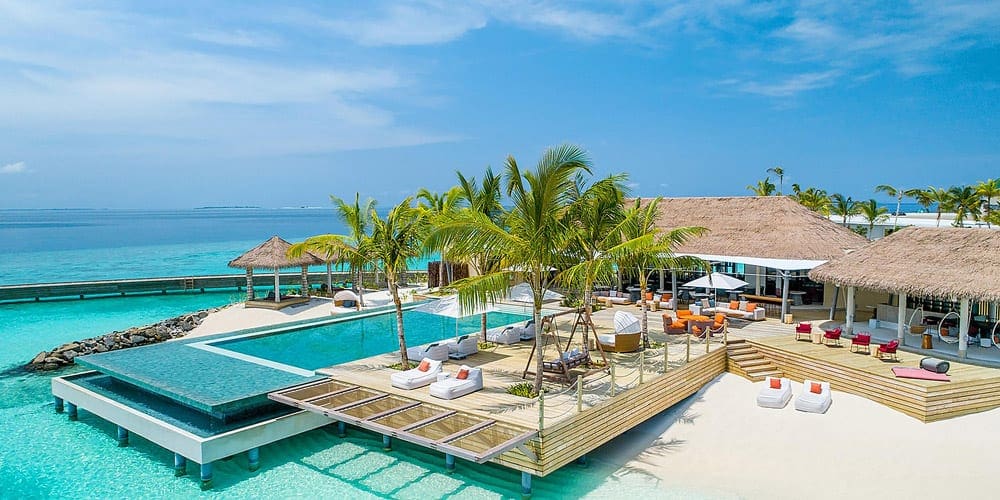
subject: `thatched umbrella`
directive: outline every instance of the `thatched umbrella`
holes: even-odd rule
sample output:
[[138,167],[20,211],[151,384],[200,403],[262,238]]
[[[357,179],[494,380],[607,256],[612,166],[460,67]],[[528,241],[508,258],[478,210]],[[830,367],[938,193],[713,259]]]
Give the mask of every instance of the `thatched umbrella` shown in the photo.
[[304,252],[299,258],[288,258],[288,250],[292,245],[278,236],[273,237],[228,263],[229,267],[246,269],[247,275],[248,300],[253,300],[254,296],[253,289],[253,269],[273,269],[274,277],[274,296],[275,302],[280,302],[279,270],[283,268],[302,267],[302,287],[304,295],[309,296],[308,275],[308,266],[323,264],[324,260],[308,252]]

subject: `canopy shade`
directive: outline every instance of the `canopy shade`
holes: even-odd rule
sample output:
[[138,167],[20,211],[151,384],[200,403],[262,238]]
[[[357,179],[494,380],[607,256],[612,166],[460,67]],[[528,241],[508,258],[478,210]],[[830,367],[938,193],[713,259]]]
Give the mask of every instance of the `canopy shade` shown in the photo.
[[631,313],[624,311],[616,311],[614,318],[615,332],[622,334],[641,333],[641,327],[639,319]]
[[474,310],[469,311],[462,307],[457,295],[451,295],[444,298],[432,301],[415,308],[412,310],[426,313],[455,318],[460,318],[477,315],[497,310],[494,305],[481,306],[477,306]]
[[[527,283],[520,283],[510,288],[507,299],[515,302],[534,303],[534,296],[531,286]],[[542,302],[550,301],[561,300],[564,296],[551,290],[547,289],[543,291]]]
[[748,283],[734,277],[722,273],[714,272],[686,283],[683,286],[702,288],[708,288],[730,290],[741,288],[748,285]]
[[305,252],[297,258],[288,258],[288,250],[293,245],[278,236],[274,236],[228,263],[229,267],[245,269],[276,269],[317,265],[322,265],[325,261],[309,252]]

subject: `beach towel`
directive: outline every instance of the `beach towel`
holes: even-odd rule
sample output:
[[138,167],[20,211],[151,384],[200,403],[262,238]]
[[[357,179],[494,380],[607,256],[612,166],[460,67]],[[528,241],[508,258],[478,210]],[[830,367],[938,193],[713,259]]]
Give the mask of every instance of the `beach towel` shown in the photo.
[[933,372],[919,368],[893,367],[892,370],[895,376],[899,378],[904,378],[939,381],[950,381],[950,378],[945,374]]

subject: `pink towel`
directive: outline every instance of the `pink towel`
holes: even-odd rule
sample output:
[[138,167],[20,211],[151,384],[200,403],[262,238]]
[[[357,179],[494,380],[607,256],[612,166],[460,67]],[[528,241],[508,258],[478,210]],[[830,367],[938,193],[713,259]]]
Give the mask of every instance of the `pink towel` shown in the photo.
[[940,381],[950,381],[950,378],[945,374],[937,373],[919,368],[893,367],[892,370],[895,376],[901,378],[905,378]]

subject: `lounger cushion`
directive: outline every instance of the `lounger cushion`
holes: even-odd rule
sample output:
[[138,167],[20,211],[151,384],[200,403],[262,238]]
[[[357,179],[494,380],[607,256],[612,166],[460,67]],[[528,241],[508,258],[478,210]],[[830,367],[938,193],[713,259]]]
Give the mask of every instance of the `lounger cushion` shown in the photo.
[[430,361],[427,359],[423,359],[420,363],[418,367],[418,370],[422,372],[426,372],[429,370],[430,366]]
[[729,302],[729,309],[738,310],[740,305],[739,301],[735,300]]
[[468,378],[469,373],[469,369],[464,368],[460,370],[456,376],[456,379],[460,380],[464,380]]
[[813,381],[810,385],[810,392],[817,394],[819,394],[822,392],[822,388],[821,384],[814,382]]
[[781,387],[781,380],[777,378],[771,378],[770,381],[770,388],[775,389],[780,389]]
[[751,302],[747,304],[746,309],[747,312],[752,312],[757,308],[757,304]]

